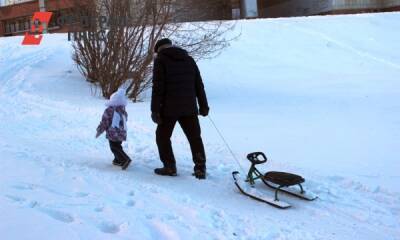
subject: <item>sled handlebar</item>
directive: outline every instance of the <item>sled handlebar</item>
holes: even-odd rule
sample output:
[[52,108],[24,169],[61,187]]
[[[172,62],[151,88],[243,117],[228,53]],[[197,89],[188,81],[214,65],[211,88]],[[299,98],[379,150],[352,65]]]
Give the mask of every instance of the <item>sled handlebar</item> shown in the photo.
[[267,158],[266,155],[262,152],[253,152],[255,153],[251,153],[247,155],[247,158],[251,163],[256,164],[262,164],[266,162],[267,162]]

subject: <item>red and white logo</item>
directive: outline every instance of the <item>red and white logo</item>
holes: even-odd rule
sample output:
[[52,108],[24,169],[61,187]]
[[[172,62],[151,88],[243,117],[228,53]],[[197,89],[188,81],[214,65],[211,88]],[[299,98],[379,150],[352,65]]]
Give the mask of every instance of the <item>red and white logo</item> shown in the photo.
[[43,24],[49,25],[48,24],[50,21],[52,14],[52,12],[35,12],[33,17],[32,20],[31,32],[25,33],[25,36],[23,40],[22,45],[40,45],[41,42],[43,37],[42,35],[44,28]]

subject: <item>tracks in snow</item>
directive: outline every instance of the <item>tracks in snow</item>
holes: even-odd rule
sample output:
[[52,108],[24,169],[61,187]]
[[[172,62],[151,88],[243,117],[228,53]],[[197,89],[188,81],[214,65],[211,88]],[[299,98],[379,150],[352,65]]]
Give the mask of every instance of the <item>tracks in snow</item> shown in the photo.
[[289,26],[291,28],[303,33],[322,39],[326,41],[334,44],[342,48],[343,49],[353,53],[359,56],[389,66],[398,70],[400,70],[400,64],[394,62],[384,58],[376,56],[366,51],[364,51],[360,50],[355,47],[349,45],[327,34],[317,31],[311,29],[306,27],[300,27],[299,25],[286,23],[281,23],[282,25]]

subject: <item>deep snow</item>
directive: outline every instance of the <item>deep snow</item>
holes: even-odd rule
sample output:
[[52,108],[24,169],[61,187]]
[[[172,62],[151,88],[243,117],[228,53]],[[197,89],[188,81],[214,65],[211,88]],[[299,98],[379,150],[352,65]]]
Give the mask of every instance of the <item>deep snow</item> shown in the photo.
[[306,176],[306,187],[319,195],[320,199],[311,203],[283,196],[294,208],[282,211],[239,195],[232,182],[231,171],[239,169],[208,119],[201,120],[208,159],[209,179],[200,182],[191,176],[192,164],[188,145],[180,129],[172,136],[180,177],[164,178],[153,175],[153,168],[160,166],[154,139],[155,126],[151,122],[148,102],[129,105],[129,137],[126,147],[134,163],[126,173],[111,166],[112,157],[106,139],[94,140],[95,130],[104,109],[105,100],[93,96],[90,86],[83,81],[70,59],[71,48],[64,34],[46,35],[40,47],[20,46],[21,37],[0,38],[0,211],[0,239],[276,239],[400,239],[399,139],[400,135],[400,51],[399,13],[239,21],[236,31],[242,31],[241,37],[217,58],[199,62],[209,97],[212,117],[229,142],[244,168],[249,166],[244,156],[251,151],[265,151],[271,160],[262,169],[292,171]]

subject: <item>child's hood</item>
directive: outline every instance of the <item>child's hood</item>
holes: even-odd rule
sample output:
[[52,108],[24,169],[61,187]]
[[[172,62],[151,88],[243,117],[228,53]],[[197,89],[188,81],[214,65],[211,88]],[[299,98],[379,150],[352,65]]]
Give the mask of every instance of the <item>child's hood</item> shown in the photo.
[[125,94],[125,90],[123,89],[119,89],[119,90],[111,95],[110,100],[107,101],[106,106],[109,107],[114,107],[121,106],[125,107],[126,106],[128,102],[127,98]]

